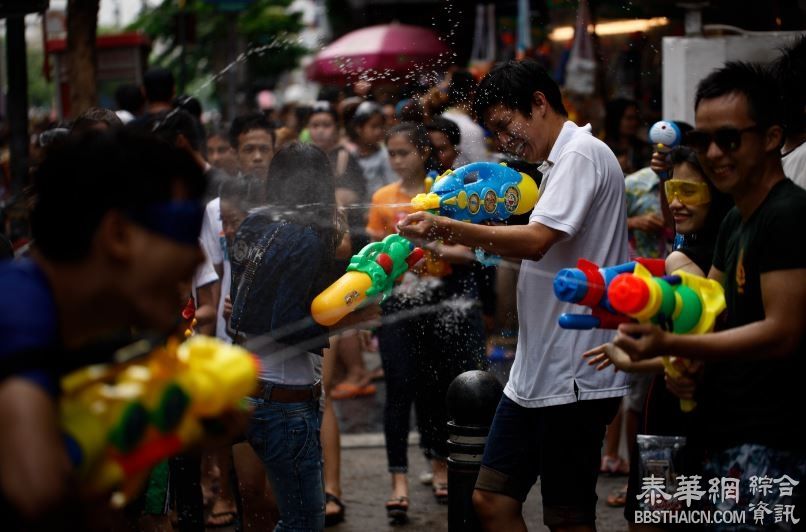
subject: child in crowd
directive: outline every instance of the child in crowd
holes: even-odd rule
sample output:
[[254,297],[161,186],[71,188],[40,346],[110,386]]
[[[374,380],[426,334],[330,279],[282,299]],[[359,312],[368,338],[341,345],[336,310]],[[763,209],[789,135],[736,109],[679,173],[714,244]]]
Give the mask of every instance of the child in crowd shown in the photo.
[[388,152],[381,142],[383,138],[384,119],[381,108],[376,102],[365,101],[358,105],[349,123],[348,132],[351,140],[356,144],[356,150],[354,154],[363,170],[367,185],[366,188],[369,195],[374,194],[379,188],[391,183],[397,179],[389,163]]
[[[384,316],[392,316],[400,312],[414,312],[413,317],[386,324],[379,329],[378,336],[386,383],[387,394],[384,412],[384,423],[389,471],[392,475],[392,495],[385,505],[392,522],[405,522],[408,508],[407,457],[410,408],[415,401],[422,448],[431,460],[433,472],[433,492],[439,502],[447,502],[447,414],[444,400],[448,385],[459,373],[482,366],[484,341],[481,313],[478,303],[478,288],[473,270],[473,255],[467,247],[433,243],[425,246],[429,252],[419,277],[408,273],[398,290],[383,304]],[[381,188],[374,194],[367,229],[373,239],[378,240],[394,232],[398,221],[412,211],[408,206],[413,196],[424,191],[424,184],[432,150],[425,127],[412,123],[402,123],[391,128],[387,136],[390,164],[401,180]]]

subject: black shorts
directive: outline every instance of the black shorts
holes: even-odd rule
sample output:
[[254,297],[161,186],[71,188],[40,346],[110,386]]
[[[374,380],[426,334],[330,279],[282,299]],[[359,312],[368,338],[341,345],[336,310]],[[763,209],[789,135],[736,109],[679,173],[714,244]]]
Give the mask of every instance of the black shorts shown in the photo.
[[622,398],[579,401],[569,404],[539,408],[525,408],[503,396],[497,408],[485,449],[476,489],[502,494],[524,503],[531,488],[540,476],[544,511],[544,523],[548,526],[556,526],[595,523],[597,495],[596,486],[600,462],[602,444],[606,428],[618,411]]

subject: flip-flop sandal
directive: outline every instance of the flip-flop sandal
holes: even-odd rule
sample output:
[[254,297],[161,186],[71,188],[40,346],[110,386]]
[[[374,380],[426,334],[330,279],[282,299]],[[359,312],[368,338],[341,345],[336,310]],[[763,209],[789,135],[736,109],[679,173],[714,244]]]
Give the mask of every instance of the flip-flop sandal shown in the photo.
[[401,497],[392,498],[387,501],[385,505],[390,524],[393,525],[400,525],[408,522],[407,512],[409,504],[409,499],[405,496],[399,496]]
[[326,503],[331,502],[335,504],[339,507],[339,511],[337,513],[325,514],[325,527],[333,526],[344,521],[345,517],[345,511],[346,507],[342,501],[335,495],[325,492]]
[[330,397],[335,400],[340,400],[360,397],[374,395],[377,391],[377,387],[371,383],[364,386],[359,386],[346,383],[340,383],[333,388],[330,393]]

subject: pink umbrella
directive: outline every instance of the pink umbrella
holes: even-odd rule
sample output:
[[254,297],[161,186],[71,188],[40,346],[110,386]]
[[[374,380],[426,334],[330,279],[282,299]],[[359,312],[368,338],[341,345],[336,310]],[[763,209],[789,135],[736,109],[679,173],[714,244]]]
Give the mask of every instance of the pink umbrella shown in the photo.
[[449,49],[430,28],[393,23],[364,28],[347,34],[327,46],[317,54],[313,63],[308,67],[307,74],[310,79],[322,82],[343,83],[360,79],[373,79],[387,75],[409,73],[421,68],[435,67],[450,60]]

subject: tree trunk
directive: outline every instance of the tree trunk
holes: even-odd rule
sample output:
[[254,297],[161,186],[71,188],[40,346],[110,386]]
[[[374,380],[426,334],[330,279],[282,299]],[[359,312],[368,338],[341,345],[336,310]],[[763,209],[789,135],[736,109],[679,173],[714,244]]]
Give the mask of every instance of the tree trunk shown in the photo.
[[88,108],[97,104],[97,59],[96,44],[97,18],[100,0],[68,0],[67,11],[67,51],[66,55],[68,76],[70,90],[69,117],[76,117]]

